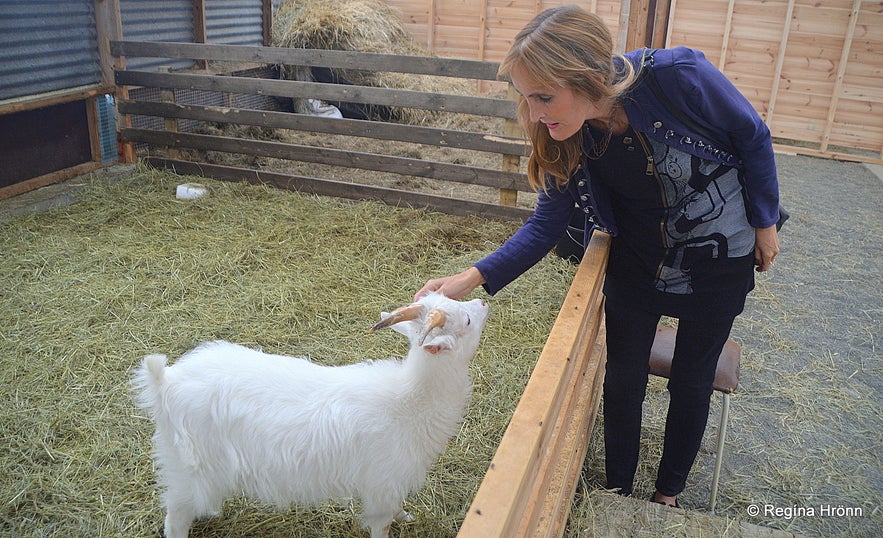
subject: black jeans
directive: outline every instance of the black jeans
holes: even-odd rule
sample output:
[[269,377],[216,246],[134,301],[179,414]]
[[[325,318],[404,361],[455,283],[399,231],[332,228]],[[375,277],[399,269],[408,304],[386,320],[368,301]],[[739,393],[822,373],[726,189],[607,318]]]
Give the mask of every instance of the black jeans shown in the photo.
[[[604,384],[604,425],[607,485],[609,489],[619,488],[622,494],[631,493],[639,455],[642,409],[648,378],[649,356],[660,315],[625,306],[619,306],[609,301],[605,305],[607,336],[607,363]],[[729,335],[734,318],[728,317],[723,319],[680,320],[668,388],[670,401],[666,423],[662,458],[658,470],[656,488],[661,494],[675,496],[684,490],[688,474],[698,453],[707,422],[717,360]]]

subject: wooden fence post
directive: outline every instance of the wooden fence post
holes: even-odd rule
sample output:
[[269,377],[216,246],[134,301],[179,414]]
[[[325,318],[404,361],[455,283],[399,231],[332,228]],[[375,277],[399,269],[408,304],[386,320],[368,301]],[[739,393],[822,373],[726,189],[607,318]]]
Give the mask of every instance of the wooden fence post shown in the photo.
[[[160,98],[163,103],[168,103],[173,104],[176,102],[175,91],[174,89],[166,88],[160,88]],[[164,130],[171,132],[179,133],[179,128],[178,119],[169,117],[164,117]],[[167,150],[167,155],[169,158],[176,159],[180,158],[181,153],[179,149],[174,147],[169,147]]]
[[[502,160],[502,170],[506,172],[519,172],[521,157],[516,155],[503,155]],[[500,189],[500,205],[517,206],[517,190],[511,189]],[[506,119],[504,122],[504,135],[514,137],[523,136],[522,130],[517,120]],[[514,101],[516,96],[516,92],[511,82],[509,82],[507,95],[509,99]]]

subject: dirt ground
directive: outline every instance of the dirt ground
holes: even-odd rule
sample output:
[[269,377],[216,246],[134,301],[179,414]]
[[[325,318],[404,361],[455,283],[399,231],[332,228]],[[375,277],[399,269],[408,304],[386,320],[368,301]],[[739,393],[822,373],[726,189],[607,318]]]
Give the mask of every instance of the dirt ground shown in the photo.
[[[758,284],[732,334],[743,345],[742,382],[733,406],[721,492],[725,513],[748,517],[748,521],[820,536],[880,536],[883,531],[883,424],[881,350],[883,306],[883,220],[879,214],[883,198],[883,182],[878,169],[860,164],[801,156],[781,155],[777,158],[783,204],[793,215],[781,234],[782,251],[771,272],[759,275]],[[689,499],[695,504],[705,492],[700,490]]]
[[[750,294],[745,312],[737,319],[731,337],[742,345],[741,385],[733,398],[716,513],[752,523],[811,536],[883,536],[883,423],[881,353],[883,250],[883,221],[878,210],[883,202],[883,178],[876,167],[803,156],[777,155],[782,202],[792,216],[781,233],[781,253],[770,272],[757,275],[757,288]],[[652,379],[645,404],[644,434],[647,438],[636,489],[651,494],[668,397],[661,379]],[[702,449],[680,501],[689,510],[707,510],[721,398],[715,394]],[[589,488],[603,483],[603,460],[600,428],[596,428],[587,464]]]

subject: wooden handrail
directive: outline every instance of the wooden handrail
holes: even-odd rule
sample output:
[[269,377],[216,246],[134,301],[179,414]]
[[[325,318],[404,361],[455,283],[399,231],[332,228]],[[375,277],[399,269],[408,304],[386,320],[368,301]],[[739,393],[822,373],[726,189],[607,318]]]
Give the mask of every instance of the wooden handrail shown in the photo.
[[610,244],[610,235],[595,231],[555,323],[494,457],[458,533],[459,538],[559,537],[563,535],[577,481],[587,449],[587,443],[597,412],[602,388],[605,356],[602,287]]

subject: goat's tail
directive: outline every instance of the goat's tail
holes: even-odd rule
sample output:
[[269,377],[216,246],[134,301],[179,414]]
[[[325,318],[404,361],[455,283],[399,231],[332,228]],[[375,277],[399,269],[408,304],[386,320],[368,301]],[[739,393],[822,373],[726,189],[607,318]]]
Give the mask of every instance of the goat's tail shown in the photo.
[[131,383],[131,387],[135,403],[141,408],[150,411],[152,416],[158,412],[162,400],[160,395],[165,381],[165,374],[167,358],[164,354],[152,354],[144,357],[140,366],[134,373]]

